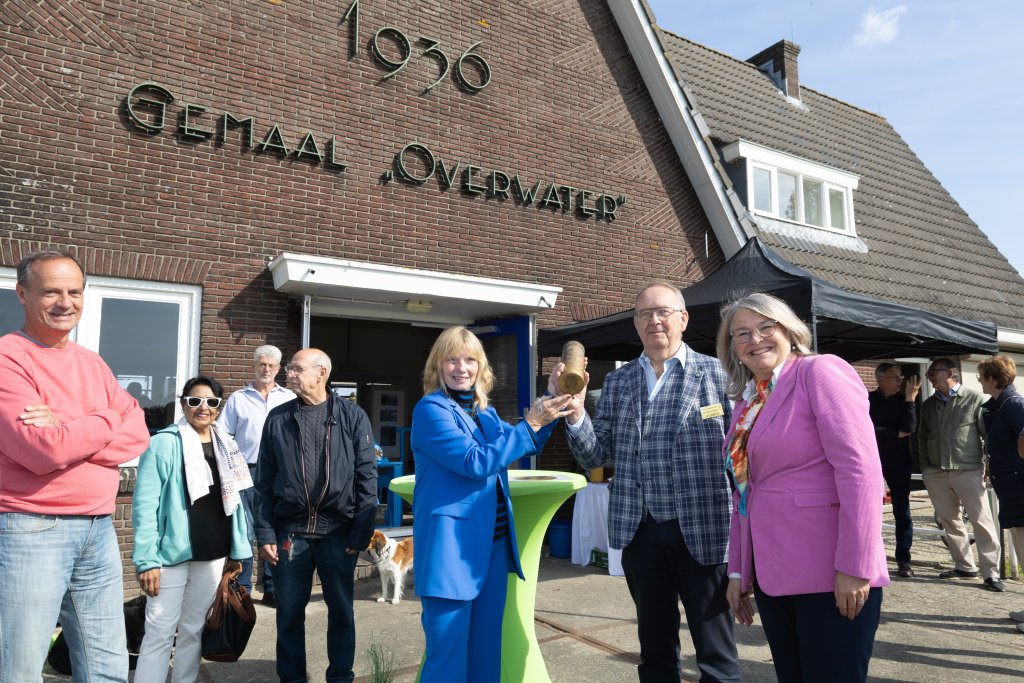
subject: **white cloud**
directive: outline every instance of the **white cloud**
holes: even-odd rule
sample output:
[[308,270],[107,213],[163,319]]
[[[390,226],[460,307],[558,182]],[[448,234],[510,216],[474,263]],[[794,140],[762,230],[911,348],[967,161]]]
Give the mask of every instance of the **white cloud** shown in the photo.
[[885,10],[869,9],[861,19],[860,32],[854,36],[853,41],[859,47],[867,47],[889,43],[895,40],[899,33],[899,21],[908,10],[905,5],[901,5]]

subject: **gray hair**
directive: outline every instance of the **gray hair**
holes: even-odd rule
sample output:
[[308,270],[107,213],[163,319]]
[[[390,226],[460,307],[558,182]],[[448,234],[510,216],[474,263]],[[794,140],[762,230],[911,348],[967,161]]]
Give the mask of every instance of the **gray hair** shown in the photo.
[[257,364],[261,358],[266,357],[276,364],[280,364],[282,357],[282,353],[278,347],[271,345],[264,345],[255,349],[253,359]]
[[647,282],[638,293],[634,301],[635,304],[643,294],[650,289],[656,287],[661,287],[672,291],[678,299],[679,304],[679,308],[685,310],[685,302],[684,297],[680,289],[675,285],[669,281],[664,279],[657,279]]
[[35,263],[47,261],[65,259],[70,260],[75,263],[82,273],[84,285],[86,277],[85,269],[81,263],[75,255],[69,251],[52,249],[36,252],[30,254],[24,257],[17,265],[16,272],[17,284],[24,288],[29,286],[29,281]]
[[730,329],[735,316],[742,308],[756,313],[776,322],[777,326],[782,328],[790,342],[792,353],[803,356],[812,355],[810,330],[786,302],[774,296],[764,293],[753,293],[726,304],[720,310],[721,321],[717,337],[717,355],[728,375],[727,395],[734,400],[741,398],[744,390],[753,375],[739,359],[733,347]]
[[881,380],[887,372],[893,368],[899,367],[896,363],[888,362],[882,362],[875,368],[874,375],[877,382]]
[[332,371],[332,365],[331,360],[326,353],[319,349],[310,349],[315,351],[314,360],[314,364],[326,368],[328,379]]

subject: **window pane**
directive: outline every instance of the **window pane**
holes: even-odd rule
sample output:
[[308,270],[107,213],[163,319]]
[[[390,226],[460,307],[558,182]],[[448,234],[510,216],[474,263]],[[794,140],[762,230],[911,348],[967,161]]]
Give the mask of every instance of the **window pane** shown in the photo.
[[789,174],[780,172],[778,175],[778,195],[779,215],[783,218],[791,220],[798,220],[797,209],[797,181],[796,176]]
[[839,229],[846,229],[844,191],[829,188],[829,193],[830,224],[832,228]]
[[771,212],[771,173],[766,169],[758,168],[754,167],[753,172],[754,194],[754,206],[755,210],[766,212]]
[[823,187],[822,182],[807,178],[803,178],[804,222],[815,226],[824,227],[822,205],[822,193]]
[[121,385],[138,400],[146,414],[147,425],[151,430],[163,428],[173,421],[177,370],[179,305],[174,303],[105,298],[102,303],[99,353],[108,364]]
[[0,336],[16,330],[20,329],[24,321],[24,309],[18,299],[14,289],[0,289]]

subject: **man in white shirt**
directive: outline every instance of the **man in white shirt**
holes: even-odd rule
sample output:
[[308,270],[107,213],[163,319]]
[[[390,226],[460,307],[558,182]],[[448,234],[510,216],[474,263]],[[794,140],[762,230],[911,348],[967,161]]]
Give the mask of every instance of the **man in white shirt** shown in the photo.
[[[234,393],[228,399],[218,421],[221,427],[233,435],[248,464],[251,476],[256,480],[256,471],[264,423],[269,412],[273,409],[296,398],[292,391],[276,383],[275,378],[280,370],[282,352],[275,346],[265,345],[257,348],[254,353],[254,381]],[[245,512],[250,543],[254,541],[254,487],[241,491],[242,501]],[[263,591],[262,603],[272,607],[277,606],[270,564],[264,564]],[[252,559],[243,560],[240,582],[251,591]]]

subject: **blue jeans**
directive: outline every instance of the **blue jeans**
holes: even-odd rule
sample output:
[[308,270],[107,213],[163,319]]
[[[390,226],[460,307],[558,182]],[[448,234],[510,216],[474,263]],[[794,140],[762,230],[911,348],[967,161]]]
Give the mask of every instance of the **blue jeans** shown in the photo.
[[[251,546],[255,542],[254,521],[255,487],[244,489],[239,492],[246,518],[248,539]],[[253,581],[253,557],[241,560],[240,582],[251,593]],[[263,562],[263,593],[274,593],[274,583],[272,573],[272,567],[269,563]],[[249,471],[255,482],[255,466],[249,465]]]
[[94,682],[126,682],[128,675],[128,659],[123,608],[122,564],[111,516],[66,516],[12,513],[0,513],[0,681],[39,682],[55,625],[59,619],[67,639],[75,680]]
[[326,683],[349,683],[354,679],[353,667],[356,641],[353,607],[354,573],[357,555],[346,554],[347,536],[308,538],[296,535],[291,536],[292,552],[283,549],[290,535],[277,533],[278,562],[275,568],[277,608],[276,614],[277,636],[277,673],[282,683],[302,683],[306,682],[305,609],[310,599],[314,569],[319,574],[323,596],[328,609],[327,638],[327,649],[329,664],[326,674]]

